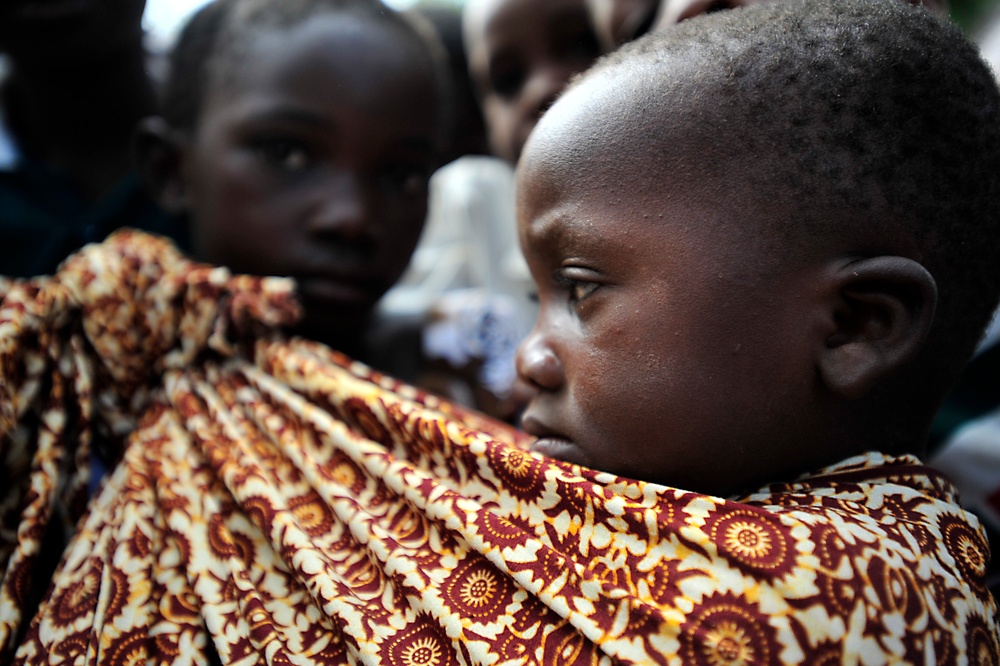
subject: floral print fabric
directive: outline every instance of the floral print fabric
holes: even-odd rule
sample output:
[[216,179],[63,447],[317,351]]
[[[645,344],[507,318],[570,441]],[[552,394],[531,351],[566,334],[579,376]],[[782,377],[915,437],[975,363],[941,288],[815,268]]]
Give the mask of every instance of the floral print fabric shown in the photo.
[[[185,260],[161,239],[126,231],[69,259],[56,277],[8,284],[0,315],[0,429],[7,484],[2,487],[0,631],[6,662],[80,664],[201,664],[214,657],[227,664],[547,664],[1000,663],[996,606],[983,581],[989,550],[976,520],[959,508],[951,484],[911,457],[861,456],[789,484],[773,485],[738,501],[689,493],[556,462],[528,453],[522,434],[400,384],[315,343],[272,334],[298,316],[290,281],[239,276]],[[74,534],[36,616],[21,617],[44,535],[62,524]],[[123,459],[83,511],[91,448],[101,442],[109,451],[122,441]]]

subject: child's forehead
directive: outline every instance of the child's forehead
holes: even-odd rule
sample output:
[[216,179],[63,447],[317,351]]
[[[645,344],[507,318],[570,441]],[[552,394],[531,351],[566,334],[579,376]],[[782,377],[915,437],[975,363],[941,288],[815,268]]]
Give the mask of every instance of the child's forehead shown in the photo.
[[574,18],[586,18],[587,12],[584,0],[471,0],[465,11],[465,36],[472,50],[495,47],[496,43],[522,36],[527,30],[541,27],[555,32],[568,21]]
[[293,80],[321,75],[338,79],[340,86],[348,85],[363,72],[378,73],[380,77],[391,76],[408,89],[415,83],[425,88],[435,79],[430,55],[414,36],[404,34],[399,26],[350,10],[321,12],[288,26],[259,26],[234,40],[226,53],[219,53],[221,77],[217,76],[217,82],[235,82],[242,89],[254,89],[266,77]]

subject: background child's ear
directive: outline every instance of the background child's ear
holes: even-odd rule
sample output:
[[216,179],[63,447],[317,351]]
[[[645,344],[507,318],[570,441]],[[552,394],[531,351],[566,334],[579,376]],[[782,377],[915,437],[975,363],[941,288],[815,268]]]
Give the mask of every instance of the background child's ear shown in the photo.
[[146,188],[162,208],[169,213],[179,215],[187,212],[188,206],[187,188],[182,174],[183,145],[178,133],[161,117],[155,116],[144,119],[138,126],[133,142],[133,150],[138,170]]
[[846,399],[857,399],[908,362],[920,351],[932,327],[937,300],[937,287],[934,279],[922,265],[910,259],[896,256],[880,256],[853,262],[837,270],[834,276],[835,306],[832,313],[834,333],[828,337],[819,362],[820,376],[830,391]]

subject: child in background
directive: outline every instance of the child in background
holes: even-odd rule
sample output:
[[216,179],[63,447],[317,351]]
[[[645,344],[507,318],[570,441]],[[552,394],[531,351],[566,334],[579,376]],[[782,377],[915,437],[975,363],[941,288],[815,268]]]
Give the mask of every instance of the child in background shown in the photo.
[[463,32],[469,74],[485,119],[490,148],[497,158],[463,157],[435,174],[426,244],[428,251],[418,250],[409,288],[390,295],[390,302],[397,311],[423,303],[419,311],[431,313],[421,341],[427,369],[420,381],[442,394],[511,422],[516,420],[525,396],[515,381],[514,352],[537,310],[529,296],[530,278],[517,245],[513,207],[513,164],[535,122],[573,75],[587,68],[600,53],[582,0],[475,0],[464,7]]
[[[772,2],[777,0],[586,0],[602,47],[608,52],[651,31],[663,29],[699,15],[723,10]],[[904,0],[923,6],[943,16],[948,14],[948,0]]]
[[373,0],[301,0],[274,4],[260,0],[221,0],[203,9],[184,30],[173,53],[160,117],[147,119],[139,136],[139,151],[147,179],[165,210],[190,221],[194,254],[200,260],[250,274],[295,277],[305,313],[298,332],[379,367],[378,353],[368,344],[374,306],[404,270],[420,234],[426,212],[428,180],[441,155],[446,100],[439,43],[408,18]]
[[111,0],[57,3],[26,0],[0,1],[0,275],[24,277],[51,274],[65,257],[87,243],[100,241],[117,228],[126,226],[168,235],[183,246],[186,241],[183,228],[161,211],[142,188],[131,159],[131,142],[136,122],[155,111],[154,83],[148,72],[141,23],[145,0]]
[[512,163],[516,162],[525,141],[540,116],[553,102],[572,76],[588,68],[601,52],[583,0],[552,0],[545,2],[530,0],[474,0],[465,7],[464,27],[470,72],[485,118],[491,147],[495,155]]
[[[990,71],[958,29],[901,2],[788,2],[694,20],[626,46],[589,71],[543,117],[521,155],[517,183],[520,238],[541,299],[538,321],[518,352],[518,373],[537,390],[522,419],[536,453],[608,472],[722,497],[740,497],[803,538],[794,549],[818,555],[817,572],[852,566],[850,596],[815,592],[840,586],[820,572],[787,602],[828,619],[794,627],[812,648],[842,639],[837,663],[873,663],[891,653],[909,664],[964,653],[971,663],[994,663],[1000,654],[995,604],[983,582],[989,551],[977,520],[959,507],[954,486],[919,462],[935,412],[978,341],[1000,295],[1000,96]],[[777,571],[780,541],[745,509],[747,531],[735,542],[718,542],[757,571]],[[790,608],[779,604],[767,610],[773,628]],[[817,653],[795,660],[819,664]]]

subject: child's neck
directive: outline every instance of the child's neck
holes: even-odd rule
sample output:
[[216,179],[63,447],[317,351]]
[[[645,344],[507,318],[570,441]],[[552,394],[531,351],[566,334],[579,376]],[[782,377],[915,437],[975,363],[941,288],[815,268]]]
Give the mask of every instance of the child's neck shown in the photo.
[[24,151],[32,157],[66,171],[74,177],[84,194],[91,200],[96,200],[113,188],[131,168],[130,147],[135,126],[141,118],[155,113],[156,103],[154,87],[146,71],[144,50],[138,42],[100,61],[85,59],[79,63],[17,63],[4,90],[4,104],[11,130]]

